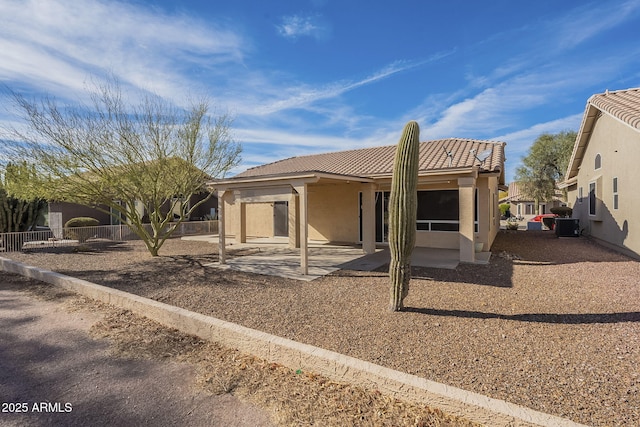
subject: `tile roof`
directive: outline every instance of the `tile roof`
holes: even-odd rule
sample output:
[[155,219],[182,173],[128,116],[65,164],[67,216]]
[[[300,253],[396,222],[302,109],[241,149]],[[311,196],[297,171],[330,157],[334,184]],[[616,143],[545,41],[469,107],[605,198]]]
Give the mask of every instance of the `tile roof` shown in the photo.
[[[396,146],[394,145],[294,157],[251,168],[233,177],[242,178],[308,172],[319,172],[352,176],[369,177],[392,174]],[[453,138],[424,142],[420,142],[419,161],[419,171],[423,173],[431,171],[453,169],[464,169],[479,165],[482,171],[493,172],[503,171],[505,142],[498,142]],[[483,153],[486,149],[488,156],[482,164],[474,157],[474,153]]]
[[600,110],[609,114],[615,117],[633,127],[640,130],[640,88],[615,91],[608,91],[604,93],[593,95],[588,102]]
[[627,90],[609,91],[591,96],[587,102],[582,121],[565,177],[565,181],[561,186],[566,187],[578,175],[578,171],[581,164],[584,153],[589,142],[593,128],[601,112],[608,114],[635,129],[640,131],[640,88],[632,88]]
[[[520,187],[518,183],[514,181],[509,184],[508,189],[508,196],[499,200],[501,203],[506,202],[511,202],[515,203],[520,202],[531,202],[535,199],[527,195]],[[563,201],[563,195],[562,191],[556,188],[553,198],[554,201]]]

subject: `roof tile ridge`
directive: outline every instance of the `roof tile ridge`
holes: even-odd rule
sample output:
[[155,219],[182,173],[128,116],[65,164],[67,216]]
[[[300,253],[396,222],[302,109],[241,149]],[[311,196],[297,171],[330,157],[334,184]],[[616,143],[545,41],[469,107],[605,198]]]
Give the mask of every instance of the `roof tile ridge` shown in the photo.
[[625,92],[631,92],[640,91],[640,87],[635,87],[633,88],[621,89],[617,90],[609,91],[611,90],[607,90],[603,93],[599,95],[614,95],[619,94]]
[[477,143],[500,144],[506,144],[506,141],[489,140],[485,139],[479,139],[459,137],[449,137],[447,138],[441,138],[432,140],[422,141],[425,143],[441,142],[450,141],[456,141],[467,142]]

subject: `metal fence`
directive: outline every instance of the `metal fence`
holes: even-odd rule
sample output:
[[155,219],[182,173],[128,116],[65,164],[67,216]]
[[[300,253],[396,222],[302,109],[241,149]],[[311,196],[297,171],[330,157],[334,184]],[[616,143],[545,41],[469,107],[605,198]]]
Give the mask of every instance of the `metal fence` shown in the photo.
[[[102,240],[119,241],[138,240],[138,236],[127,224],[121,225],[112,225],[88,227],[56,228],[36,231],[0,233],[0,252],[12,252],[26,250],[35,250],[45,248],[51,248],[67,246],[73,246]],[[172,237],[191,235],[205,235],[218,233],[218,220],[213,221],[193,221],[180,223],[173,233]],[[151,232],[151,224],[145,224],[146,231]],[[172,223],[165,227],[165,231],[176,224]]]

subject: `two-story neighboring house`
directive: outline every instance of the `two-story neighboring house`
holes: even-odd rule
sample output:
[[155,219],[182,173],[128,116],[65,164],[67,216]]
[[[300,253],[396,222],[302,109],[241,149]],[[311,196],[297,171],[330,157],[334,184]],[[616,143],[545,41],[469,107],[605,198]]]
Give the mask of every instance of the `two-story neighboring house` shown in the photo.
[[640,88],[626,90],[610,91],[592,96],[588,101],[563,185],[568,191],[568,203],[573,209],[573,217],[579,219],[582,232],[602,243],[634,257],[640,257],[640,193],[637,186],[640,185]]

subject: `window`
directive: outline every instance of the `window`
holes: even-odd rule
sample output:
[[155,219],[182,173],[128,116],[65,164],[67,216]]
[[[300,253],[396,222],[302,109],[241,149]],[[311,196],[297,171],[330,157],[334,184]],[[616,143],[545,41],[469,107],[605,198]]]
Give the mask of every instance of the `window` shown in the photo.
[[579,203],[583,203],[583,187],[579,187],[578,193],[578,201]]
[[[114,209],[115,208],[110,207],[110,225],[120,225],[126,222],[126,219],[122,213]],[[119,200],[115,200],[114,203],[120,206],[125,206],[124,202],[123,202]]]
[[597,170],[601,168],[601,155],[598,153],[595,157],[595,162],[594,169]]
[[596,214],[596,184],[595,182],[591,182],[590,184],[589,182],[589,215],[591,216],[595,216]]
[[[416,229],[420,231],[434,231],[459,232],[459,191],[457,190],[440,190],[418,191],[418,200]],[[475,198],[474,230],[478,233],[479,224],[478,220],[479,214],[478,192],[476,188]]]
[[497,212],[495,208],[497,206],[496,195],[497,194],[493,193],[492,198],[491,211],[491,215],[495,222],[496,219],[497,221]]
[[418,191],[417,226],[417,230],[432,231],[459,231],[459,195],[458,190],[441,190],[437,191]]
[[615,177],[613,179],[613,209],[616,210],[618,209],[618,179],[619,178]]

